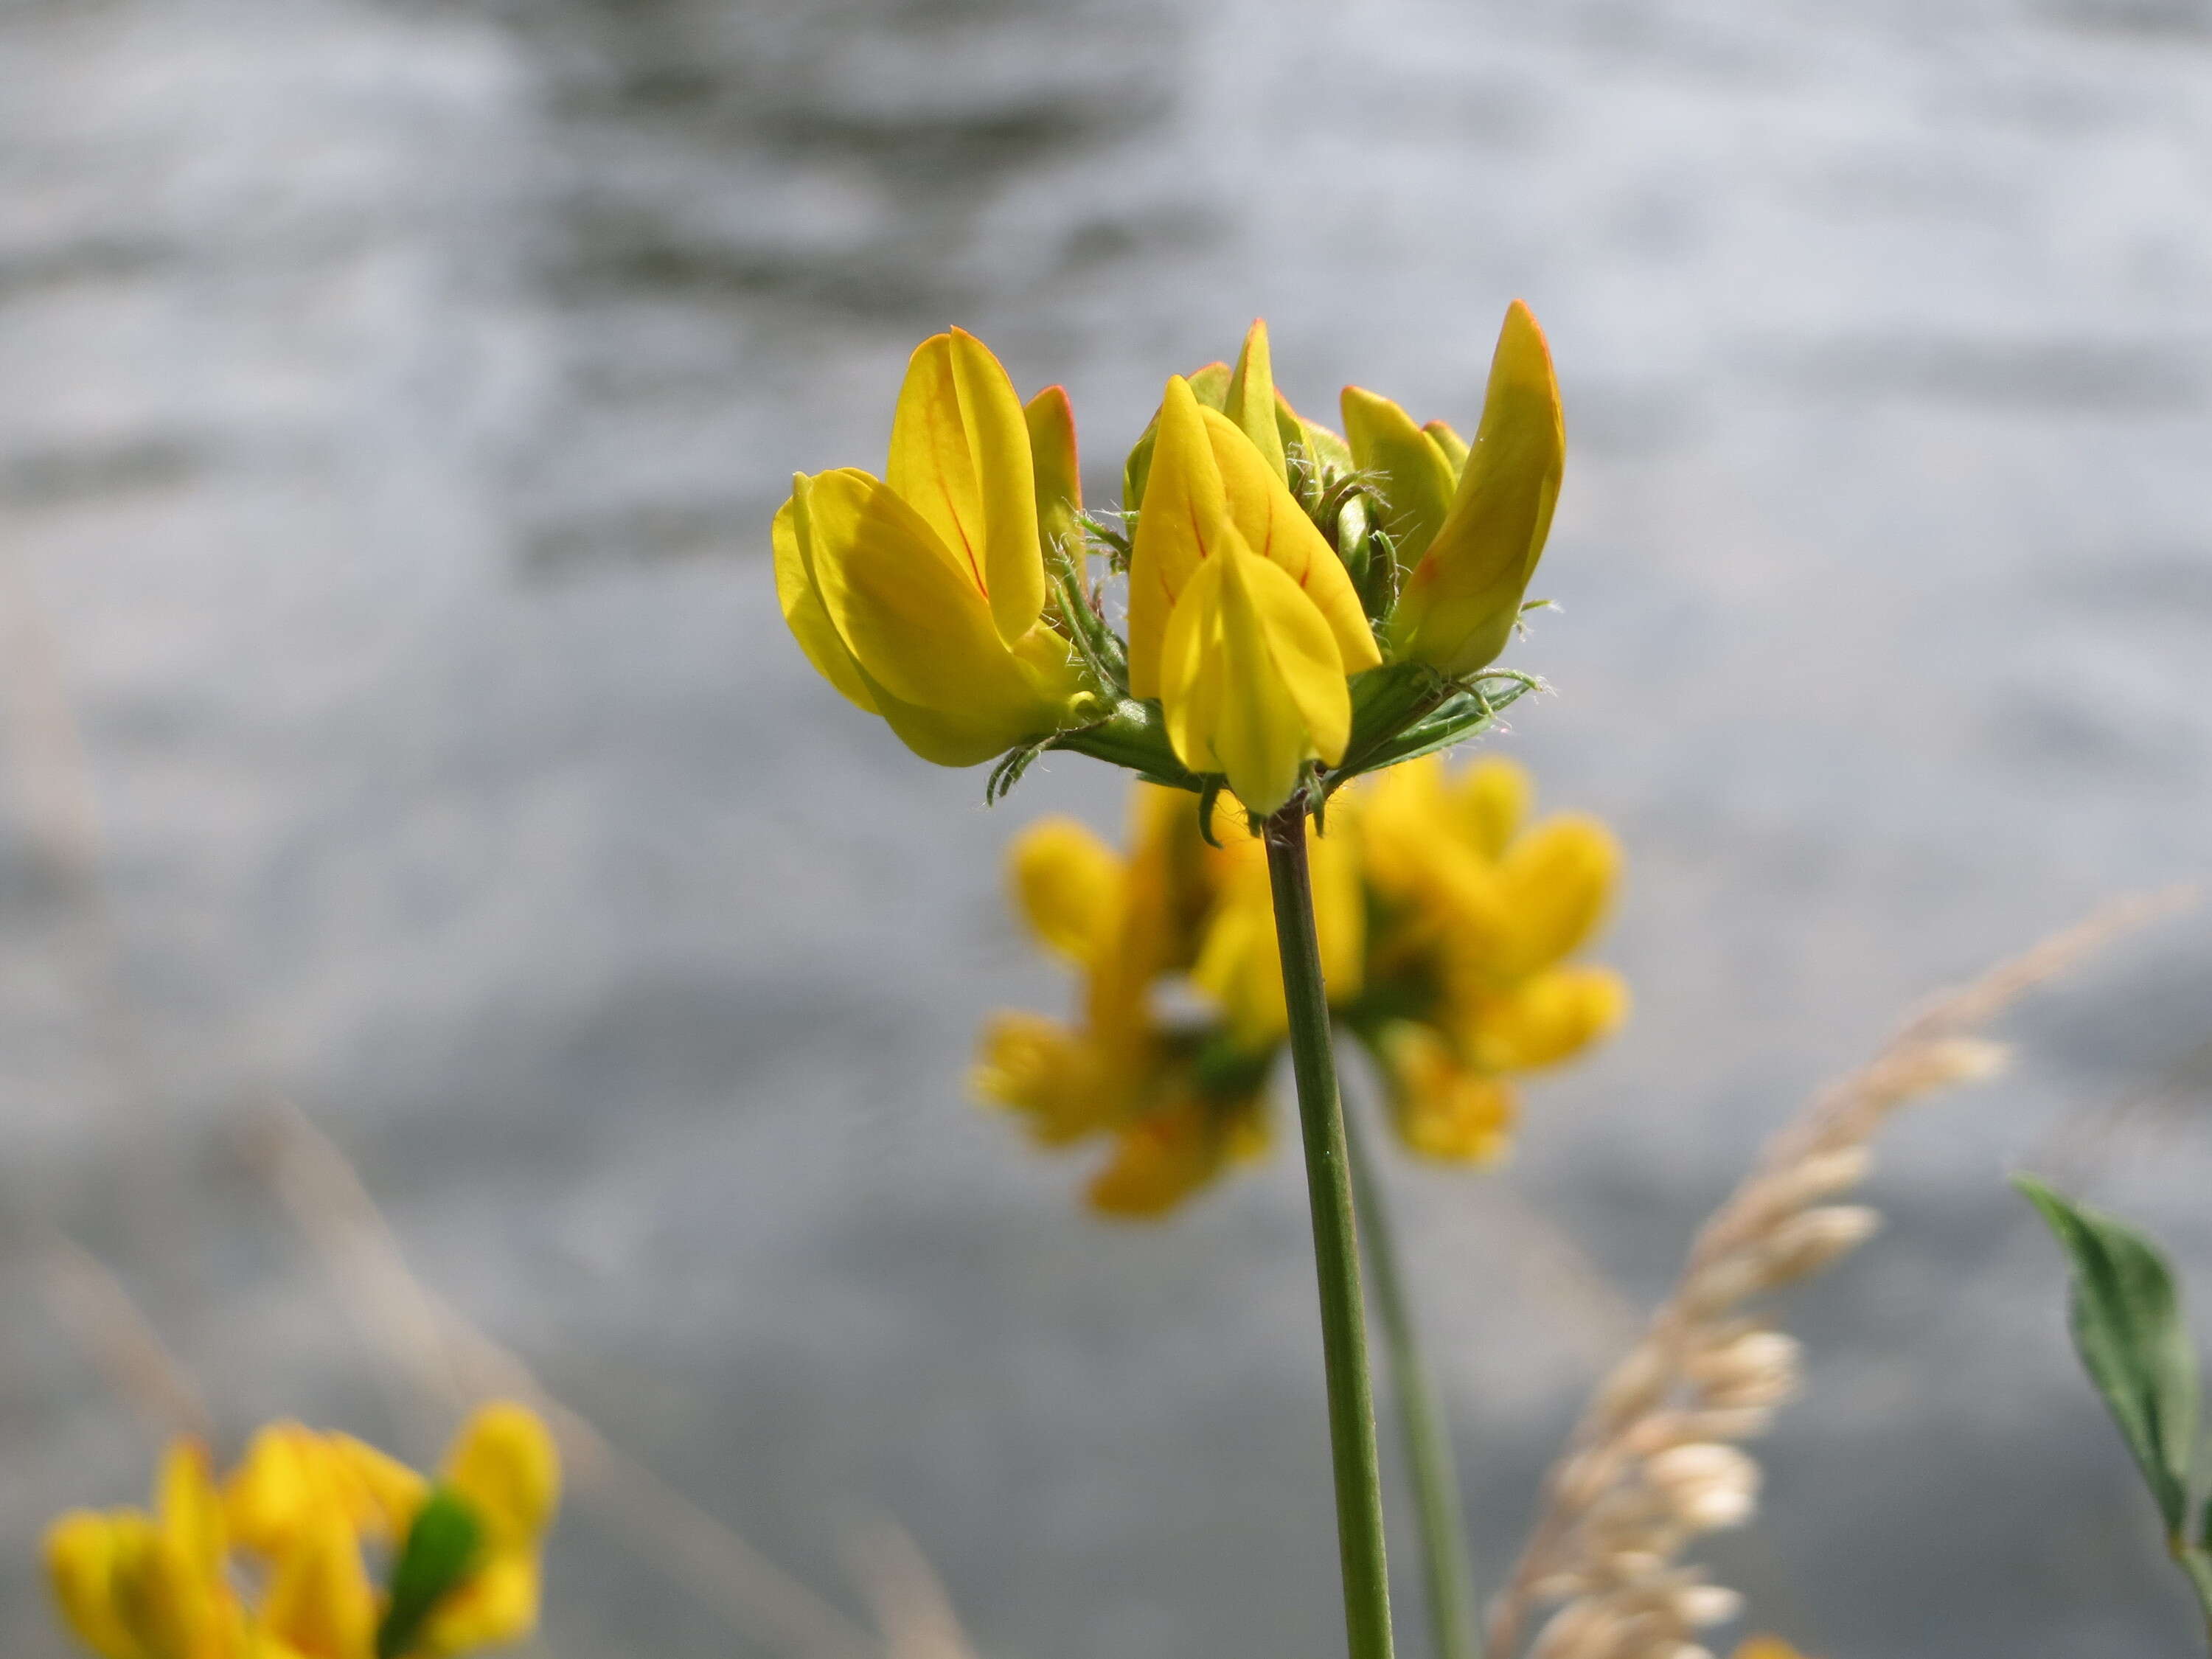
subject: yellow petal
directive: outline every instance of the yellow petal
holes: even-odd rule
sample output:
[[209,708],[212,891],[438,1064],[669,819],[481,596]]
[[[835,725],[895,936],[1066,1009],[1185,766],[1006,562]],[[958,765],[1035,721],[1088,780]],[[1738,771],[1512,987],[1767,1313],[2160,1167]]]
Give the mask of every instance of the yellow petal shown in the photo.
[[1505,960],[1497,965],[1501,972],[1515,977],[1551,965],[1577,949],[1597,927],[1608,904],[1622,860],[1619,843],[1603,823],[1585,815],[1563,815],[1535,828],[1511,846],[1498,868],[1512,925]]
[[44,1546],[45,1565],[51,1591],[69,1627],[80,1642],[106,1659],[148,1659],[120,1614],[116,1592],[118,1562],[131,1556],[143,1559],[154,1547],[154,1526],[149,1516],[128,1512],[111,1516],[76,1510],[60,1516],[46,1531]]
[[914,353],[895,416],[885,481],[959,557],[976,592],[986,596],[1001,641],[1011,645],[1037,622],[1046,595],[1027,422],[1006,372],[982,343],[958,329],[926,340]]
[[536,1540],[550,1524],[558,1502],[561,1478],[558,1452],[549,1429],[535,1413],[518,1403],[501,1401],[481,1407],[463,1425],[447,1455],[442,1473],[444,1480],[468,1502],[495,1547],[503,1548]]
[[1257,1052],[1279,1041],[1287,1030],[1288,1018],[1264,854],[1238,857],[1191,972],[1192,983],[1217,1004],[1229,1034],[1243,1048]]
[[1532,1070],[1563,1062],[1616,1030],[1627,1017],[1630,996],[1624,979],[1605,968],[1571,966],[1544,971],[1507,992],[1477,997],[1461,1016],[1462,1046],[1474,1065],[1490,1072]]
[[1743,1640],[1735,1651],[1734,1659],[1808,1659],[1792,1646],[1778,1638],[1769,1636],[1754,1636]]
[[1222,410],[1228,421],[1243,433],[1276,478],[1286,483],[1289,476],[1282,434],[1279,425],[1269,342],[1264,320],[1255,319],[1248,331],[1230,380]]
[[1037,939],[1047,947],[1079,966],[1091,962],[1109,939],[1121,893],[1121,859],[1085,826],[1069,817],[1055,817],[1041,820],[1024,831],[1010,850],[1018,905]]
[[1564,465],[1565,438],[1556,380],[1547,347],[1531,313],[1517,300],[1509,310],[1494,357],[1481,422],[1445,520],[1407,582],[1391,629],[1395,654],[1462,677],[1486,666],[1505,647],[1547,536]]
[[1332,1006],[1344,1006],[1357,999],[1363,987],[1367,904],[1362,878],[1362,861],[1348,814],[1343,823],[1332,814],[1328,833],[1310,836],[1310,867],[1316,915],[1317,937],[1328,998]]
[[[1157,411],[1128,453],[1124,465],[1122,507],[1126,513],[1139,513],[1147,495],[1161,412]],[[1217,361],[1202,367],[1185,379],[1198,403],[1218,410],[1224,407],[1231,372],[1229,365]]]
[[1109,1127],[1114,1117],[1114,1102],[1098,1048],[1055,1021],[1025,1012],[1004,1012],[988,1021],[979,1042],[978,1062],[971,1074],[971,1086],[983,1100],[1020,1113],[1034,1140],[1046,1147],[1068,1144]]
[[297,1534],[309,1516],[325,1500],[325,1450],[317,1436],[300,1424],[281,1422],[264,1426],[254,1435],[224,1490],[225,1518],[229,1533],[244,1547],[268,1555],[281,1553]]
[[261,1621],[280,1639],[316,1659],[370,1659],[378,1614],[376,1603],[354,1532],[336,1512],[325,1510],[304,1527],[277,1560],[260,1609]]
[[1423,423],[1422,430],[1436,445],[1446,459],[1455,482],[1463,471],[1469,452],[1468,443],[1448,423],[1439,419]]
[[1534,793],[1533,781],[1524,768],[1501,756],[1492,756],[1474,763],[1448,790],[1461,831],[1484,858],[1494,860],[1501,857],[1527,815]]
[[1057,546],[1079,556],[1084,544],[1077,516],[1082,507],[1081,482],[1076,430],[1070,401],[1065,387],[1053,385],[1023,406],[1032,458],[1034,488],[1040,541],[1047,550]]
[[[1216,857],[1221,868],[1220,893],[1190,979],[1219,1006],[1226,1028],[1240,1046],[1255,1053],[1279,1041],[1288,1030],[1288,1019],[1266,854],[1257,841],[1242,838]],[[1358,852],[1333,807],[1328,836],[1308,834],[1309,861],[1324,982],[1331,1006],[1344,1006],[1357,999],[1363,984],[1366,903]]]
[[1393,539],[1394,555],[1401,574],[1413,568],[1429,545],[1449,511],[1456,481],[1456,471],[1440,445],[1393,401],[1356,386],[1345,387],[1340,405],[1354,465],[1361,471],[1378,476],[1387,510],[1382,526]]
[[1384,1029],[1376,1045],[1390,1086],[1394,1121],[1404,1143],[1417,1154],[1438,1160],[1483,1164],[1493,1162],[1508,1152],[1517,1113],[1517,1098],[1510,1084],[1472,1072],[1462,1064],[1449,1044],[1433,1028],[1400,1021]]
[[213,1479],[211,1461],[206,1446],[195,1438],[185,1437],[173,1441],[164,1455],[157,1480],[156,1512],[164,1537],[199,1578],[211,1582],[220,1575],[225,1552],[223,1508]]
[[1027,738],[1048,735],[1068,718],[1081,682],[1063,644],[1041,625],[1011,651],[999,636],[985,600],[964,580],[930,527],[886,485],[854,469],[820,474],[799,488],[809,533],[800,541],[824,610],[862,675],[878,713],[918,754],[946,766],[974,764]]
[[1325,619],[1336,642],[1344,675],[1357,673],[1380,665],[1381,656],[1356,590],[1342,562],[1282,481],[1269,471],[1225,417],[1202,409],[1199,411],[1218,470],[1229,518],[1252,550],[1285,573]]
[[1340,658],[1325,619],[1280,568],[1249,555],[1232,529],[1191,580],[1170,617],[1163,651],[1161,699],[1170,739],[1183,763],[1195,770],[1221,772],[1249,810],[1264,816],[1283,805],[1297,786],[1304,761],[1314,754],[1328,762],[1340,758],[1350,732],[1349,696]]
[[1231,1152],[1231,1138],[1206,1102],[1190,1095],[1151,1113],[1118,1133],[1110,1161],[1093,1177],[1086,1194],[1092,1207],[1102,1213],[1126,1219],[1152,1218],[1169,1212],[1215,1178],[1224,1168]]
[[1176,376],[1166,383],[1150,459],[1145,507],[1134,534],[1128,582],[1127,639],[1129,684],[1133,695],[1143,699],[1160,697],[1160,656],[1169,618],[1183,589],[1218,543],[1228,521],[1227,498],[1198,402],[1188,383]]
[[439,1601],[428,1620],[416,1650],[428,1655],[453,1655],[512,1644],[530,1633],[537,1626],[539,1615],[541,1570],[534,1553],[512,1552],[494,1554],[466,1580]]
[[815,586],[806,548],[810,532],[804,504],[806,480],[803,475],[794,478],[793,495],[776,514],[772,527],[775,573],[780,604],[787,625],[813,666],[843,696],[869,714],[878,712],[863,673],[837,633]]
[[331,1434],[324,1439],[333,1472],[344,1492],[348,1511],[356,1526],[366,1533],[390,1541],[404,1539],[428,1497],[430,1485],[419,1473],[366,1443],[344,1434]]

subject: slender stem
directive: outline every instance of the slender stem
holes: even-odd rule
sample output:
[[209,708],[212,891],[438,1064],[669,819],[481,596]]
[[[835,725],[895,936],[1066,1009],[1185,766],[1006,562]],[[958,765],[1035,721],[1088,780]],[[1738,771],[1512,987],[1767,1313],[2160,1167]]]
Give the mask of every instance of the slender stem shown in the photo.
[[2173,1557],[2188,1577],[2207,1624],[2209,1636],[2212,1634],[2212,1556],[2190,1545],[2185,1539],[2175,1537],[2168,1541]]
[[1382,1502],[1355,1218],[1344,1125],[1331,1050],[1330,1024],[1318,951],[1305,835],[1303,794],[1267,820],[1265,838],[1285,994],[1316,1250],[1347,1640],[1351,1659],[1390,1659],[1392,1646]]
[[1364,1263],[1389,1358],[1404,1449],[1422,1534],[1425,1583],[1437,1659],[1481,1659],[1475,1594],[1457,1474],[1439,1397],[1423,1354],[1405,1285],[1387,1203],[1364,1134],[1347,1115],[1345,1127]]

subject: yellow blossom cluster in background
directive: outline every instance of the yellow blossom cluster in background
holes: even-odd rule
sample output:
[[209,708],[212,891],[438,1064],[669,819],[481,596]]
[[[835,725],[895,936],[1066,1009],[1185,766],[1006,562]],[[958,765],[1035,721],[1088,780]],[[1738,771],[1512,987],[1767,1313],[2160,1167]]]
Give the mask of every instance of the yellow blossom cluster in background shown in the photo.
[[[558,1502],[558,1456],[544,1425],[525,1407],[499,1402],[479,1409],[458,1434],[435,1481],[356,1438],[283,1422],[262,1428],[228,1479],[218,1485],[208,1449],[195,1439],[173,1442],[162,1459],[151,1510],[71,1511],[50,1528],[45,1553],[52,1589],[70,1629],[101,1659],[384,1659],[453,1655],[512,1642],[529,1634],[538,1619],[540,1543]],[[410,1571],[423,1559],[417,1525],[441,1504],[440,1515],[459,1513],[464,1550],[410,1607]],[[380,1593],[370,1578],[370,1555],[392,1563],[391,1586]]]
[[[1200,800],[1186,792],[1137,785],[1127,853],[1119,854],[1074,820],[1048,817],[1019,836],[1010,854],[1018,908],[1036,940],[1079,975],[1079,1012],[1071,1022],[1014,1011],[994,1015],[981,1035],[975,1084],[983,1098],[1013,1110],[1040,1146],[1105,1140],[1111,1150],[1087,1189],[1091,1205],[1111,1214],[1152,1215],[1169,1210],[1267,1143],[1267,1079],[1288,1032],[1265,850],[1235,801],[1224,795],[1214,817],[1215,847],[1201,834]],[[1621,855],[1603,824],[1575,814],[1528,824],[1532,788],[1523,769],[1498,757],[1455,772],[1431,757],[1358,781],[1339,792],[1310,848],[1323,969],[1335,1018],[1374,1060],[1397,1135],[1407,1148],[1431,1159],[1486,1164],[1507,1150],[1517,1116],[1519,1077],[1569,1060],[1616,1029],[1627,1012],[1627,988],[1611,969],[1568,961],[1600,925],[1616,884]]]

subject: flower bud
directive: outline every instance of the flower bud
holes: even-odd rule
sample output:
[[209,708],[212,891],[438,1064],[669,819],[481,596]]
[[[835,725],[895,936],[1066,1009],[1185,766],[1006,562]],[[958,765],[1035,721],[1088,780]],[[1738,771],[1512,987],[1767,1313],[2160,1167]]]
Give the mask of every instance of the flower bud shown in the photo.
[[1470,675],[1492,662],[1507,644],[1547,535],[1563,471],[1565,440],[1556,379],[1545,338],[1528,307],[1516,300],[1508,312],[1492,363],[1481,422],[1443,518],[1407,579],[1391,629],[1394,657],[1427,664],[1455,678]]

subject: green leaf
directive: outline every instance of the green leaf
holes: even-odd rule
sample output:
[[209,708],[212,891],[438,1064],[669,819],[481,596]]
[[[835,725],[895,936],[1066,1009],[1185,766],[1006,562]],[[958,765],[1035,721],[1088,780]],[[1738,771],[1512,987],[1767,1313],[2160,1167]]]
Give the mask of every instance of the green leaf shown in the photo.
[[2197,1408],[2197,1363],[2183,1322],[2172,1273],[2158,1249],[2145,1237],[2110,1217],[2075,1206],[2039,1181],[2022,1175],[2013,1184],[2038,1207],[2069,1259],[2073,1273],[2069,1317],[2076,1353],[2104,1399],[2160,1510],[2170,1537],[2185,1537]]
[[436,1605],[466,1577],[477,1559],[482,1537],[482,1527],[468,1502],[447,1487],[434,1489],[414,1522],[392,1567],[388,1607],[376,1635],[376,1659],[402,1659],[415,1645]]

